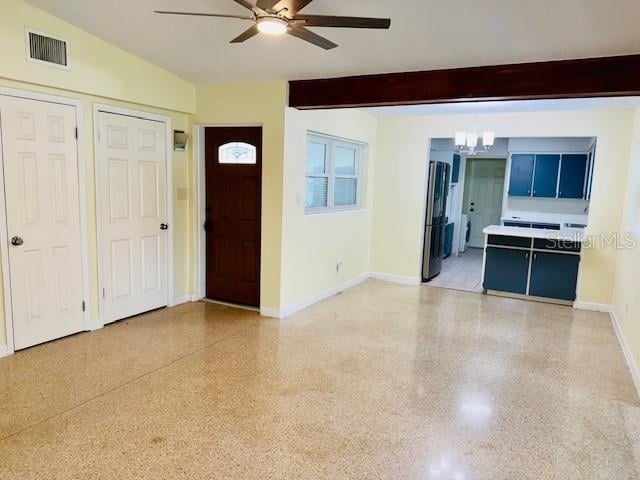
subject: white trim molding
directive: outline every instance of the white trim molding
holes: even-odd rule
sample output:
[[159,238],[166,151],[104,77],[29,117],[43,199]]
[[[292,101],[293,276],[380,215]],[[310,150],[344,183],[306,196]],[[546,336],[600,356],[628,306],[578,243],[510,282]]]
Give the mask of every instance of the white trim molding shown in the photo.
[[640,369],[626,340],[614,309],[612,307],[610,314],[611,319],[615,333],[624,355],[626,362],[631,374],[632,379],[638,395],[640,398]]
[[282,315],[280,310],[275,308],[265,307],[261,307],[260,310],[260,315],[266,317],[280,319],[284,318]]
[[613,310],[611,305],[605,304],[594,303],[590,302],[576,301],[573,306],[576,309],[580,310],[600,312],[612,314]]
[[633,355],[629,345],[624,335],[614,308],[612,305],[578,301],[573,304],[575,309],[605,313],[609,314],[612,325],[618,342],[622,351],[638,395],[640,398],[640,369]]
[[177,306],[183,304],[192,302],[192,295],[189,294],[178,297],[173,298],[173,305],[171,306]]
[[413,277],[390,274],[378,272],[371,272],[369,275],[370,278],[395,283],[406,285],[417,286],[422,283],[420,277]]
[[343,283],[314,295],[294,304],[286,306],[280,309],[276,309],[265,307],[261,307],[260,314],[267,317],[283,319],[324,300],[366,281],[369,277],[369,273],[363,273]]
[[0,358],[2,358],[10,355],[7,345],[0,345]]

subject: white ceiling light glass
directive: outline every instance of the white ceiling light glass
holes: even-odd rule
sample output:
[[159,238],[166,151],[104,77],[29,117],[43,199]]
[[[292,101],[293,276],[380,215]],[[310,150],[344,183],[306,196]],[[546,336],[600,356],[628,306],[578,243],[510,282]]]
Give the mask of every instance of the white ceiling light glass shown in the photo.
[[260,32],[271,35],[280,35],[286,33],[288,24],[286,20],[278,17],[262,17],[257,19],[257,27]]
[[[460,131],[455,133],[455,145],[460,153],[465,153],[468,155],[474,155],[479,154],[478,147],[479,136],[477,132],[468,132]],[[494,145],[495,139],[495,133],[493,132],[487,131],[482,133],[482,146],[485,152],[489,150]]]

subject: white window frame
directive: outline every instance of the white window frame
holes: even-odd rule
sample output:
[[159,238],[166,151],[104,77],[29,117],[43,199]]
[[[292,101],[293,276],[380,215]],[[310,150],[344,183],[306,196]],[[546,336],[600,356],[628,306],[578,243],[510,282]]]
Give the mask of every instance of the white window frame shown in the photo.
[[[328,178],[327,206],[317,207],[305,207],[305,214],[311,214],[353,210],[358,210],[362,208],[361,200],[362,196],[364,176],[363,175],[363,144],[359,142],[343,139],[313,132],[308,132],[306,141],[305,158],[305,188],[304,197],[306,202],[306,178]],[[341,146],[355,150],[355,175],[336,174],[334,167],[334,149]],[[336,178],[356,179],[356,203],[349,205],[335,205],[335,184]],[[325,144],[325,173],[311,173],[307,172],[308,148],[311,142]]]

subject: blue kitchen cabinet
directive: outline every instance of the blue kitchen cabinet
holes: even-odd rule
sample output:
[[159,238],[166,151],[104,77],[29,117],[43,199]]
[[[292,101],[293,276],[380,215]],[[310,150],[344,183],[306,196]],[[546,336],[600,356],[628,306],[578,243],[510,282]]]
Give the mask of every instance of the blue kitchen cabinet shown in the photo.
[[560,172],[560,178],[558,194],[559,198],[583,199],[585,195],[585,181],[588,165],[588,154],[563,154]]
[[508,194],[511,196],[531,196],[531,191],[533,179],[535,156],[532,154],[513,154],[511,157],[511,163],[509,187]]
[[461,159],[460,155],[454,153],[453,157],[452,166],[451,183],[458,183],[459,181],[460,163]]
[[453,239],[455,223],[452,222],[447,224],[445,228],[445,239],[444,254],[444,258],[450,257],[452,253],[453,243]]
[[555,154],[540,154],[535,156],[535,169],[533,187],[533,197],[555,198],[557,193],[558,181],[558,175],[560,163],[560,155]]
[[571,301],[575,300],[580,255],[556,253],[534,252],[532,261],[529,291],[529,295],[533,296],[566,300]]
[[493,247],[486,247],[486,259],[483,286],[484,289],[508,292],[526,295],[529,265],[529,258],[530,252],[527,250],[523,250]]

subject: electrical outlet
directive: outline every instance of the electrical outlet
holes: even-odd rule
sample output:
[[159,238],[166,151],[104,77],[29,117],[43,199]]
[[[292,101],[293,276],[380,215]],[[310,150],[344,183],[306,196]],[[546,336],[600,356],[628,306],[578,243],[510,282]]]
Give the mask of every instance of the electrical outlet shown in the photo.
[[336,274],[340,273],[342,269],[343,263],[342,261],[338,261],[336,265]]

